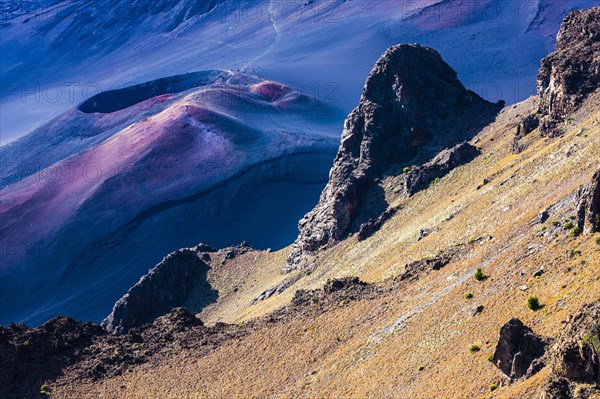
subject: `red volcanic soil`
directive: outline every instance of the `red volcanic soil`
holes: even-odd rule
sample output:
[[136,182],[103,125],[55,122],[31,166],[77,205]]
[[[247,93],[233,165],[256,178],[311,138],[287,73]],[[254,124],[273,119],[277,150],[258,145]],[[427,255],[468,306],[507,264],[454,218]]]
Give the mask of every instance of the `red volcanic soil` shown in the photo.
[[270,81],[266,81],[253,85],[251,88],[251,92],[271,102],[276,102],[291,91],[289,87],[285,85],[276,82]]

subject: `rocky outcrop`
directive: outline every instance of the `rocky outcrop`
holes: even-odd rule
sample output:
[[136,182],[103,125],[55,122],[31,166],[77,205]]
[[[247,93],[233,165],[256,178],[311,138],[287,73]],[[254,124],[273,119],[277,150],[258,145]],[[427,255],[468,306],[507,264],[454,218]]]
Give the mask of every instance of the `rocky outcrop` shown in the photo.
[[430,161],[422,165],[414,167],[409,170],[403,175],[404,179],[403,189],[408,196],[415,194],[416,192],[434,182],[445,175],[453,169],[459,166],[468,163],[481,153],[476,147],[467,142],[463,142],[451,148],[442,151]]
[[513,318],[506,323],[501,329],[500,334],[500,338],[493,356],[492,361],[502,372],[512,379],[517,379],[534,374],[536,370],[539,371],[540,365],[536,360],[541,358],[545,352],[545,347],[547,343],[544,339],[533,333],[531,329],[523,324],[519,319]]
[[424,46],[403,44],[388,49],[377,62],[368,78],[359,104],[346,119],[339,149],[326,187],[322,193],[318,205],[299,222],[299,234],[283,272],[291,271],[299,266],[304,256],[329,247],[344,238],[364,221],[356,220],[365,197],[375,184],[375,179],[386,174],[399,174],[404,166],[422,163],[432,158],[441,149],[450,147],[472,137],[483,126],[490,122],[502,105],[489,103],[464,87],[457,78],[456,72],[446,64],[435,50]]
[[224,259],[229,260],[234,259],[239,256],[254,250],[256,250],[246,242],[242,242],[241,244],[232,247],[228,247],[220,250],[219,252],[224,253]]
[[580,230],[587,234],[588,234],[600,231],[600,167],[593,176],[591,181],[580,188],[577,193],[577,224]]
[[338,291],[351,289],[356,286],[366,286],[367,284],[363,282],[357,277],[351,276],[352,277],[347,277],[336,279],[332,279],[327,281],[323,289],[326,294],[331,294]]
[[53,381],[60,375],[66,374],[82,380],[93,381],[122,374],[131,369],[150,360],[172,355],[176,351],[179,355],[184,351],[193,356],[204,356],[225,341],[246,335],[247,331],[243,326],[218,323],[211,327],[207,327],[194,315],[182,308],[175,308],[166,314],[155,319],[152,323],[129,330],[126,334],[116,335],[108,334],[101,326],[91,323],[84,323],[65,317],[58,317],[34,329],[21,325],[0,326],[0,398],[27,399],[47,396],[40,393],[40,387],[47,382],[50,386],[43,389],[53,397]]
[[[181,249],[167,256],[126,293],[115,305],[111,314],[101,323],[104,328],[113,333],[119,334],[127,332],[131,328],[151,322],[156,318],[168,312],[173,308],[183,305],[189,298],[193,291],[202,292],[205,305],[217,299],[217,294],[207,282],[206,277],[209,267],[205,261],[206,253],[199,252],[195,249]],[[207,249],[203,246],[197,247],[201,249]]]
[[600,300],[585,306],[574,316],[570,317],[565,326],[561,331],[551,348],[549,365],[550,369],[550,380],[545,389],[546,397],[552,399],[564,399],[575,398],[576,384],[590,384],[593,391],[600,388]]
[[364,240],[372,235],[381,228],[382,225],[396,213],[396,209],[388,209],[385,211],[375,219],[370,219],[360,225],[358,232],[357,237],[360,241]]
[[539,126],[540,122],[539,116],[536,114],[530,114],[523,119],[517,126],[517,131],[513,140],[512,149],[513,153],[518,153],[522,151],[524,147],[520,144],[520,140]]
[[540,98],[539,111],[553,120],[561,120],[576,110],[586,96],[597,89],[600,84],[600,6],[592,9],[571,11],[564,19],[557,37],[556,50],[543,60],[537,79],[538,94]]
[[65,367],[69,366],[83,359],[83,350],[91,345],[96,340],[108,334],[99,326],[91,323],[83,323],[67,317],[59,317],[49,321],[35,329],[30,329],[24,325],[17,325],[13,324],[7,327],[0,326],[0,398],[28,398],[41,397],[40,388],[44,382],[59,375]]
[[579,108],[586,97],[600,87],[600,6],[587,10],[575,10],[568,13],[564,19],[557,37],[556,50],[547,57],[542,60],[537,79],[537,93],[539,100],[537,113],[527,116],[518,127],[513,146],[513,152],[519,152],[522,148],[518,141],[527,134],[539,126],[543,135],[554,136],[562,134],[558,125]]

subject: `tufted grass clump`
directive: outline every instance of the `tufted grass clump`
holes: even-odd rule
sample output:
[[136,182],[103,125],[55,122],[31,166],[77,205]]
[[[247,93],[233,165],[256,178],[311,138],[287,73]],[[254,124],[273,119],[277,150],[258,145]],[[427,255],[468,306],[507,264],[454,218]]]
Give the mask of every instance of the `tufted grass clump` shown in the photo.
[[477,268],[476,273],[475,271],[474,276],[475,280],[479,281],[483,281],[485,278],[485,276],[481,268]]
[[530,296],[528,299],[527,304],[528,302],[528,308],[533,311],[535,311],[539,310],[541,306],[539,300],[540,299],[536,296]]
[[471,344],[468,348],[469,352],[471,353],[475,353],[480,351],[481,349],[479,345],[475,344]]
[[564,229],[569,230],[567,229],[572,229],[574,226],[572,222],[573,221],[569,221],[565,223],[564,228]]
[[473,293],[469,292],[465,293],[465,298],[468,299],[472,299],[474,297]]
[[577,237],[581,234],[581,230],[578,226],[574,226],[569,233],[569,236],[572,237]]

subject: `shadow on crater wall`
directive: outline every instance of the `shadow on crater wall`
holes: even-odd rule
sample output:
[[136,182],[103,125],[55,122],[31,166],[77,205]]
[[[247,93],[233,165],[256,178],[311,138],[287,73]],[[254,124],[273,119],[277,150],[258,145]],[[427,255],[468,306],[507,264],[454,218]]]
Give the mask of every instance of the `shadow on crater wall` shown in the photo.
[[154,97],[166,94],[174,94],[183,92],[193,88],[208,85],[226,77],[226,72],[221,71],[209,70],[167,77],[151,81],[121,89],[107,91],[98,94],[85,101],[78,106],[78,110],[84,113],[110,113],[122,110]]

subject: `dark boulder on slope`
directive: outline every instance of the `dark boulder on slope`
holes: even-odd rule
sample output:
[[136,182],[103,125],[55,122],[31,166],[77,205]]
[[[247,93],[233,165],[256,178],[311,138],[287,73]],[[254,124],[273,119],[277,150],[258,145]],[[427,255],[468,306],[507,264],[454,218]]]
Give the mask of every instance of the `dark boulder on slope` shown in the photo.
[[526,326],[518,319],[512,317],[501,329],[500,334],[500,338],[493,356],[492,361],[502,372],[512,379],[518,379],[534,373],[529,369],[537,364],[534,361],[541,358],[545,352],[546,341],[534,333],[530,328]]
[[435,50],[424,46],[412,44],[401,44],[388,49],[377,62],[368,78],[359,104],[346,119],[339,149],[326,186],[316,207],[299,222],[299,235],[293,246],[293,250],[283,271],[288,272],[298,267],[306,254],[330,247],[344,238],[364,221],[356,219],[367,193],[375,188],[374,179],[386,174],[398,174],[404,165],[422,163],[430,159],[441,150],[473,137],[480,128],[488,124],[503,105],[489,103],[464,87],[457,78],[456,72],[447,64]]
[[467,142],[463,142],[451,148],[442,151],[430,161],[424,164],[411,169],[409,173],[404,173],[404,182],[403,187],[407,196],[415,194],[419,190],[445,175],[454,168],[467,163],[471,161],[480,154],[480,151],[474,146]]
[[217,299],[217,292],[212,289],[206,278],[209,267],[203,259],[203,253],[199,253],[194,249],[181,249],[167,256],[136,284],[116,303],[110,315],[102,321],[101,325],[110,332],[120,334],[126,332],[130,329],[151,322],[156,318],[167,313],[173,308],[181,306],[189,299],[193,292],[201,292],[205,305]]

